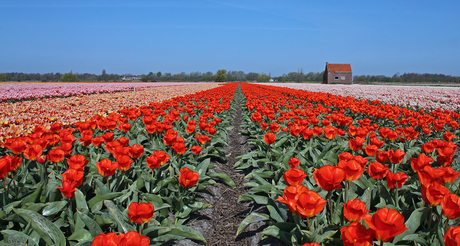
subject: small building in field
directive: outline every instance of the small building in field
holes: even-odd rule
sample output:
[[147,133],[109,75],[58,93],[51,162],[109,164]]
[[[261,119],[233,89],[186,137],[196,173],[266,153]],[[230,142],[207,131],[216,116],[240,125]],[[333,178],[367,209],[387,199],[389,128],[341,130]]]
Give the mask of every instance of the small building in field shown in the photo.
[[326,67],[323,76],[323,80],[322,84],[331,84],[335,83],[348,84],[352,84],[353,81],[351,65],[349,64],[330,64],[326,62]]

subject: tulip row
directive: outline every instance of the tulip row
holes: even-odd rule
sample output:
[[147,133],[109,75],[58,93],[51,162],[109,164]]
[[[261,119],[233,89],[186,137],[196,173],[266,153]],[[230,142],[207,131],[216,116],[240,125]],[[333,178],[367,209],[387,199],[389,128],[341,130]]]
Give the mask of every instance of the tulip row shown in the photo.
[[[371,101],[380,101],[381,103],[395,105],[403,107],[416,108],[427,110],[439,108],[455,111],[460,109],[460,88],[456,87],[434,87],[420,86],[416,87],[412,86],[388,86],[366,85],[336,85],[332,86],[325,84],[309,84],[287,83],[274,84],[281,87],[286,87],[299,90],[307,90],[310,92],[324,93],[347,97],[351,97],[358,100]],[[274,85],[273,83],[268,83],[264,85]]]
[[234,186],[233,181],[224,173],[214,172],[210,159],[225,161],[225,154],[223,148],[226,144],[232,113],[231,103],[237,83],[223,86],[138,107],[124,108],[117,113],[113,112],[105,116],[95,115],[70,127],[55,122],[49,129],[39,125],[27,136],[8,139],[0,150],[0,176],[3,185],[0,215],[4,221],[0,225],[4,239],[2,243],[11,243],[18,239],[22,244],[37,245],[82,245],[90,243],[94,245],[160,245],[167,241],[188,238],[201,241],[206,241],[198,232],[185,226],[192,212],[210,206],[197,200],[197,193],[218,181]]
[[79,83],[0,83],[0,102],[11,100],[34,100],[49,97],[65,97],[97,93],[103,93],[125,91],[129,91],[149,87],[185,85],[190,85],[190,83],[112,83],[77,82]]
[[253,170],[246,176],[254,181],[246,184],[251,190],[240,197],[239,201],[251,201],[267,207],[268,214],[256,212],[247,217],[239,227],[239,234],[252,222],[264,220],[268,225],[262,233],[266,236],[275,236],[287,244],[354,245],[372,245],[376,242],[387,245],[424,245],[435,244],[458,245],[460,227],[454,227],[460,218],[459,177],[456,149],[460,134],[458,113],[439,109],[429,112],[419,111],[326,94],[301,91],[271,86],[243,84],[241,89],[247,99],[245,111],[246,115],[243,134],[247,135],[251,143],[256,147],[256,151],[243,155],[237,165],[239,170]]
[[[96,115],[106,116],[111,113],[116,112],[123,108],[139,107],[147,105],[151,102],[159,102],[183,95],[195,93],[199,91],[215,88],[218,84],[195,84],[191,85],[154,87],[139,88],[135,91],[121,92],[114,92],[102,94],[79,95],[70,97],[46,98],[40,100],[26,101],[21,101],[13,103],[0,102],[0,113],[2,117],[0,120],[0,143],[6,139],[30,134],[36,125],[41,125],[48,128],[55,123],[59,123],[65,126],[69,126],[81,121],[85,121]],[[72,84],[75,86],[84,87],[92,84]],[[59,85],[64,87],[68,87],[72,85]],[[130,83],[124,86],[131,86]],[[46,93],[48,90],[43,89]]]

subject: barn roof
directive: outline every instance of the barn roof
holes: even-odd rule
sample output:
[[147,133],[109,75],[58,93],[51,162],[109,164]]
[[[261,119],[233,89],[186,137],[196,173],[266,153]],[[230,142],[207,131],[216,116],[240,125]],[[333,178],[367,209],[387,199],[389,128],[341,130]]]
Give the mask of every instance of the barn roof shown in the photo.
[[330,72],[352,72],[351,65],[349,64],[327,64],[327,71]]

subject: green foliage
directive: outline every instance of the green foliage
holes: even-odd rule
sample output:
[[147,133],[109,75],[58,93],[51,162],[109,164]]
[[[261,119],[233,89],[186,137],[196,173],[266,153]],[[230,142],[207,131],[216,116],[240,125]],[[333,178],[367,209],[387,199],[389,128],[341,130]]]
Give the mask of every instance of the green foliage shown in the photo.
[[257,82],[267,82],[269,81],[271,77],[265,74],[261,74],[263,75],[259,75],[257,78]]
[[6,75],[5,73],[0,73],[0,81],[6,81],[7,80]]
[[63,82],[74,82],[79,81],[77,76],[76,75],[72,73],[72,71],[68,73],[66,73],[62,76],[60,80]]
[[218,70],[215,77],[215,82],[223,82],[227,81],[227,79],[226,70],[224,69],[220,69],[222,70]]

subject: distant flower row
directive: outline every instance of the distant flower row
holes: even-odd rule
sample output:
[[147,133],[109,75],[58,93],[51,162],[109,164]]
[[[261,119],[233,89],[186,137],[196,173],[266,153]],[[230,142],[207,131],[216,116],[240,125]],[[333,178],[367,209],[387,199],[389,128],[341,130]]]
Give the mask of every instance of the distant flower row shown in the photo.
[[340,95],[345,97],[349,96],[358,100],[368,100],[373,101],[377,100],[384,104],[391,104],[406,107],[418,107],[421,109],[445,109],[453,111],[460,109],[460,87],[433,87],[411,86],[386,86],[364,85],[338,85],[316,84],[279,83],[278,84],[268,83],[266,85],[273,85],[290,88],[306,90],[310,92],[318,92],[329,93],[335,95]]
[[[174,97],[186,95],[213,88],[220,86],[217,84],[179,84],[183,86],[167,86],[168,83],[162,83],[163,87],[152,87],[136,89],[136,92],[131,91],[125,92],[117,92],[102,94],[81,95],[64,98],[46,98],[42,100],[21,101],[14,103],[0,103],[0,130],[0,142],[8,138],[20,136],[31,132],[36,125],[42,125],[48,128],[55,123],[60,123],[66,126],[74,124],[76,122],[88,120],[95,115],[107,116],[110,113],[117,112],[123,108],[139,107],[143,105],[147,105],[152,102],[160,102]],[[171,85],[177,85],[174,83],[169,83]],[[79,84],[84,86],[86,84]]]
[[86,94],[120,91],[125,91],[134,90],[134,88],[139,88],[165,86],[188,85],[192,83],[0,83],[0,101],[11,100],[18,100],[51,97],[56,97],[77,95]]

